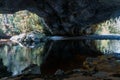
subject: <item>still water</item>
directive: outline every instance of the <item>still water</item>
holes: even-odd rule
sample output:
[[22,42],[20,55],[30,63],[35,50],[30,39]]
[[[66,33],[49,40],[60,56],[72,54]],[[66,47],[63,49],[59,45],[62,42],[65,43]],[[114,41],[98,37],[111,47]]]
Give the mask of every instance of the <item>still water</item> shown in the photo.
[[58,70],[69,71],[74,69],[83,68],[83,64],[86,59],[91,58],[95,58],[102,55],[108,56],[112,56],[116,58],[116,60],[120,61],[120,40],[71,40],[68,40],[64,41],[49,41],[42,43],[25,43],[17,44],[9,42],[7,43],[1,43],[0,46],[0,77],[3,77],[12,75],[27,74],[27,73],[36,74],[50,75],[55,74],[56,71]]

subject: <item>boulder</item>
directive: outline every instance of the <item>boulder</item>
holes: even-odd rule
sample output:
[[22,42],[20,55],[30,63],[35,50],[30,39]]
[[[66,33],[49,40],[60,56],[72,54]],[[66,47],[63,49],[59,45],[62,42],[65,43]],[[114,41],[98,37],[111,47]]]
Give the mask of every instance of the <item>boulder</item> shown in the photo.
[[43,39],[45,35],[46,34],[39,33],[41,32],[33,31],[32,32],[19,34],[19,35],[12,36],[10,39],[11,41],[19,43],[22,42],[36,42],[43,41]]

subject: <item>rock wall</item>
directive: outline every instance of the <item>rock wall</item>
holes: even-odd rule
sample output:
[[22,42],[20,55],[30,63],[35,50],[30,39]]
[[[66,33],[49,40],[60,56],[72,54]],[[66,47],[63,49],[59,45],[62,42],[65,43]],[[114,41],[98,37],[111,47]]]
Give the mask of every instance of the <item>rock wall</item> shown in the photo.
[[119,13],[114,15],[114,12],[118,10],[119,10],[120,2],[119,0],[73,0],[75,1],[67,0],[31,0],[18,0],[17,2],[13,0],[3,0],[1,1],[0,2],[0,12],[3,13],[12,13],[17,12],[17,11],[26,9],[34,13],[35,13],[41,17],[43,17],[46,23],[50,29],[51,36],[52,35],[67,35],[71,36],[80,35],[90,34],[94,34],[95,31],[93,30],[96,30],[96,27],[92,27],[90,26],[97,25],[98,25],[102,23],[107,20],[114,18],[119,17]]

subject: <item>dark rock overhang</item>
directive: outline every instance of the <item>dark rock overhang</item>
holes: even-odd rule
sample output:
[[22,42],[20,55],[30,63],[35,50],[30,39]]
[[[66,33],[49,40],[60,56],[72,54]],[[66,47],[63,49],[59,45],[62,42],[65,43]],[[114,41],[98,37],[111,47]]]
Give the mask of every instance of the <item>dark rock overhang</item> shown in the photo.
[[80,31],[81,27],[85,27],[85,26],[89,27],[89,25],[95,24],[106,20],[109,19],[116,9],[118,9],[120,4],[119,5],[120,1],[118,0],[72,0],[74,1],[70,0],[16,0],[18,1],[12,0],[1,0],[0,3],[0,13],[14,13],[21,10],[28,10],[34,13],[35,13],[41,17],[43,17],[45,21],[52,30],[54,33],[53,35],[59,34],[62,35],[66,35],[64,34],[71,35],[73,34],[78,35],[79,33],[79,29]]

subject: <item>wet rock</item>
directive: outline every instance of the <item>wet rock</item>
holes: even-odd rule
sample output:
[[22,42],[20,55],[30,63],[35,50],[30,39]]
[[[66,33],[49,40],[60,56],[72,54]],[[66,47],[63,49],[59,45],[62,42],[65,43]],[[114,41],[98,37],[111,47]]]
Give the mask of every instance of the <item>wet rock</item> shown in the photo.
[[22,42],[18,44],[22,47],[31,48],[36,48],[41,47],[46,43],[42,42],[41,41],[38,45],[38,42]]
[[40,66],[34,65],[36,64],[32,64],[30,65],[21,72],[24,74],[41,74],[40,70]]
[[31,31],[33,32],[27,33],[23,33],[19,35],[14,36],[10,38],[11,41],[19,43],[22,42],[39,42],[44,40],[44,37],[45,35],[39,32]]
[[95,74],[94,73],[93,77],[105,79],[106,78],[109,76],[108,73],[104,72],[99,72]]
[[75,69],[71,71],[75,72],[81,72],[81,70],[79,69]]
[[29,41],[30,40],[36,42],[40,42],[38,41],[42,40],[42,38],[46,35],[44,34],[39,32],[35,32],[33,31],[29,33],[28,33],[25,38],[24,41]]
[[12,73],[7,71],[7,67],[3,65],[2,59],[0,59],[0,78],[8,76],[11,76],[12,74]]
[[26,33],[21,33],[23,34],[13,36],[9,39],[12,41],[18,43],[24,40],[24,39],[26,35]]
[[56,71],[55,74],[57,76],[61,76],[65,74],[63,70],[60,69]]

